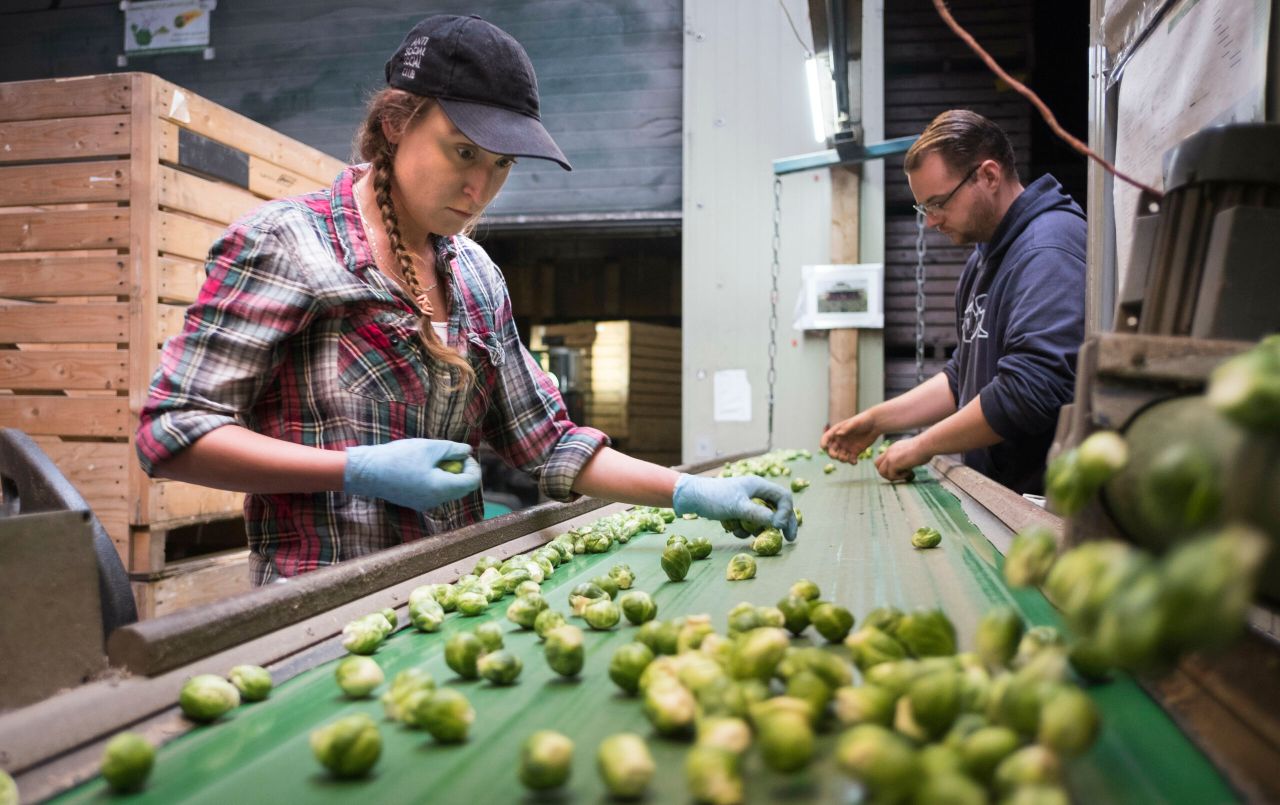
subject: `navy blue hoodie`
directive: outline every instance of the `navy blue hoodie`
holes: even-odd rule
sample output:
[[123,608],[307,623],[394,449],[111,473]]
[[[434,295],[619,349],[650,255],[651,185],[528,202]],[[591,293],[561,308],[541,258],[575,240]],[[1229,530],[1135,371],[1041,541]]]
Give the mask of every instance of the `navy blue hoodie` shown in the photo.
[[1017,492],[1042,493],[1044,465],[1061,407],[1073,399],[1077,354],[1084,335],[1086,268],[1086,223],[1084,213],[1050,174],[1031,183],[1010,207],[989,243],[978,244],[965,266],[956,291],[958,347],[944,369],[959,408],[978,396],[986,421],[1005,441],[990,447],[965,452],[964,463]]

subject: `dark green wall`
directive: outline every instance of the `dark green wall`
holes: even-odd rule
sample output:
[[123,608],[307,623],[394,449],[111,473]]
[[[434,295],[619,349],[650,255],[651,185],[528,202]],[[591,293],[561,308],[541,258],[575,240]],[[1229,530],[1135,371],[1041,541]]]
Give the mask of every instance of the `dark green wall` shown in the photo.
[[383,64],[415,21],[431,13],[477,13],[513,34],[529,51],[540,81],[544,121],[576,168],[571,174],[530,159],[521,163],[492,209],[495,215],[657,211],[678,211],[681,205],[682,57],[682,0],[475,0],[469,3],[369,0],[221,0],[212,15],[211,43],[217,58],[205,62],[199,54],[132,57],[127,67],[116,66],[123,47],[123,15],[116,0],[1,0],[0,5],[0,82],[134,70],[152,72],[299,140],[346,160],[365,96],[382,84]]

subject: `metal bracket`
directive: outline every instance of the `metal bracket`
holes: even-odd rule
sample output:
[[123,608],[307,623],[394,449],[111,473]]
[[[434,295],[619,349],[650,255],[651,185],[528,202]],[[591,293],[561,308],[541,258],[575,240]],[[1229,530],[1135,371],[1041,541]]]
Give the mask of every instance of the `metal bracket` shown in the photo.
[[809,170],[848,164],[855,164],[906,152],[918,137],[913,135],[869,144],[854,143],[838,144],[832,149],[773,160],[773,173],[778,176]]

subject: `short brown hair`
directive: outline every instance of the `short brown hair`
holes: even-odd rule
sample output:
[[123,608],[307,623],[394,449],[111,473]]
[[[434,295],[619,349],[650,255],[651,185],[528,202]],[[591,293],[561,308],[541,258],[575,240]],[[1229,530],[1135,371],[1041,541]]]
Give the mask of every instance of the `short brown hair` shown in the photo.
[[1009,177],[1017,178],[1017,173],[1012,145],[1006,133],[997,124],[985,117],[969,110],[947,110],[933,119],[906,153],[904,161],[904,170],[909,173],[919,168],[924,158],[931,153],[937,153],[952,172],[963,173],[976,164],[988,159],[997,161]]

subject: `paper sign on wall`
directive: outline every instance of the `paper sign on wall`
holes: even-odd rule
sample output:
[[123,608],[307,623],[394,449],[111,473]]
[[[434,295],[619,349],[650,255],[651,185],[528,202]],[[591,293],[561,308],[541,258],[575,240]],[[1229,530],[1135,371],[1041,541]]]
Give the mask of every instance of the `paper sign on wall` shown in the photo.
[[216,0],[127,0],[120,4],[125,16],[125,53],[164,52],[187,50],[202,50],[209,45],[211,12],[216,6]]
[[742,369],[716,370],[714,377],[714,420],[718,422],[747,422],[752,420],[751,388],[746,371]]

